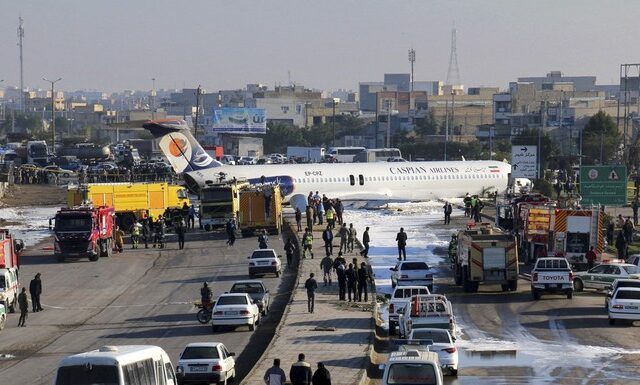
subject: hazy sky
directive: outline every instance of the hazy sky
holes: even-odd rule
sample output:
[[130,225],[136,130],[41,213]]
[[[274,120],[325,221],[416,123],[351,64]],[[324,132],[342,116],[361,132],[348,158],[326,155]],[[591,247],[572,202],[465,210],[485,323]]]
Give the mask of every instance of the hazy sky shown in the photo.
[[599,85],[617,81],[620,63],[639,63],[638,38],[640,34],[640,1],[552,0],[403,1],[295,0],[226,0],[0,0],[0,76],[4,86],[20,84],[16,30],[19,14],[25,19],[25,85],[32,87],[46,87],[42,77],[63,78],[58,87],[65,90],[92,89],[111,91],[126,89],[151,89],[154,76],[157,88],[195,87],[199,83],[209,90],[241,88],[248,83],[287,84],[289,70],[293,82],[309,87],[325,89],[350,88],[356,90],[360,81],[381,81],[385,72],[409,72],[407,52],[411,46],[416,50],[416,80],[445,80],[449,58],[451,28],[454,21],[458,32],[457,49],[461,80],[467,86],[490,85],[504,87],[519,76],[544,76],[549,70],[559,70],[568,75],[596,75]]

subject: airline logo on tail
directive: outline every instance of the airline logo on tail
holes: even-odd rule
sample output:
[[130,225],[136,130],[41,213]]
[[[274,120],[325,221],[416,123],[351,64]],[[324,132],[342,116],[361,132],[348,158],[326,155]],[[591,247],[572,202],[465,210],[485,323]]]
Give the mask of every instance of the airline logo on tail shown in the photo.
[[171,120],[149,121],[142,126],[151,132],[153,136],[160,139],[159,146],[171,164],[176,173],[188,172],[193,171],[216,167],[220,166],[221,164],[208,155],[205,151],[191,134],[189,128],[184,120]]

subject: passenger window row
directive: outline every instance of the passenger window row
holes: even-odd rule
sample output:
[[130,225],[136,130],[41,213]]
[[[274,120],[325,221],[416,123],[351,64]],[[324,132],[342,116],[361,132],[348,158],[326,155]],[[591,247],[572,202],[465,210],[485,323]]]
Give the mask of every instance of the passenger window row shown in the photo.
[[[364,184],[364,181],[371,182],[409,181],[426,180],[426,181],[445,180],[466,180],[489,179],[497,179],[501,176],[498,174],[448,174],[446,175],[396,175],[388,176],[366,177],[362,175],[358,175],[360,184]],[[330,177],[294,178],[294,182],[299,183],[344,183],[348,182],[352,185],[355,185],[355,178],[353,174],[349,178],[341,177]]]

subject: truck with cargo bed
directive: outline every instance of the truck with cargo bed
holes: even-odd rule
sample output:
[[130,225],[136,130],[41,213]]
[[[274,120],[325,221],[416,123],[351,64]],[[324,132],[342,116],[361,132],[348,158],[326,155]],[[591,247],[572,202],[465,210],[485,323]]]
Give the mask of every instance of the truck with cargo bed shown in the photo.
[[488,225],[482,225],[481,227],[460,231],[457,236],[457,248],[452,260],[452,268],[456,285],[462,285],[466,292],[477,292],[480,283],[489,283],[500,284],[503,291],[517,291],[518,267],[517,241],[514,235]]
[[571,300],[573,292],[573,274],[569,263],[565,258],[553,257],[538,258],[531,274],[531,292],[534,300],[539,300],[543,293],[564,294]]
[[238,225],[243,236],[252,236],[256,230],[266,230],[271,234],[279,234],[282,228],[283,221],[282,206],[282,197],[280,188],[277,183],[266,183],[264,184],[252,185],[240,191],[240,208],[238,216]]
[[413,328],[438,328],[448,330],[454,339],[457,335],[457,325],[450,301],[443,294],[431,294],[427,295],[416,295],[412,297],[409,303],[405,308],[398,321],[400,338],[407,338]]
[[89,201],[95,206],[106,206],[113,207],[120,227],[128,232],[137,220],[144,218],[147,214],[153,218],[157,218],[169,210],[183,208],[184,204],[191,205],[186,189],[182,186],[169,184],[164,182],[156,183],[92,183],[79,186],[70,186],[67,195],[67,203],[70,208]]

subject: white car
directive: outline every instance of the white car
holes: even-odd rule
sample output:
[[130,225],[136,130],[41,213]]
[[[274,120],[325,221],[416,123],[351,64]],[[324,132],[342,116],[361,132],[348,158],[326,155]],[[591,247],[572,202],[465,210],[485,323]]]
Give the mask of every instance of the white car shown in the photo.
[[640,320],[640,288],[624,287],[620,287],[615,292],[610,301],[608,310],[609,324],[614,325],[616,320],[628,320],[632,322],[636,320]]
[[211,320],[213,333],[217,332],[220,326],[248,326],[249,330],[253,331],[260,321],[260,312],[258,307],[247,293],[225,293],[218,298],[212,310],[212,315]]
[[220,162],[227,165],[236,165],[235,157],[231,155],[224,155],[220,158]]
[[179,385],[191,383],[220,383],[225,384],[229,381],[233,381],[236,376],[234,353],[228,351],[224,344],[217,342],[208,342],[206,343],[192,343],[188,344],[180,355],[176,369],[177,380]]
[[433,344],[429,346],[429,351],[437,353],[443,371],[448,371],[452,376],[457,376],[458,370],[458,353],[454,339],[448,331],[443,329],[427,328],[417,328],[412,330],[409,336],[409,340],[429,340],[433,341]]
[[433,274],[427,263],[420,261],[402,261],[397,263],[395,267],[391,268],[392,274],[391,273],[392,286],[394,289],[397,285],[399,286],[416,285],[428,287],[429,291],[433,292]]
[[59,177],[63,177],[67,178],[72,176],[76,176],[76,173],[70,170],[68,170],[64,169],[59,166],[55,165],[49,165],[44,167],[45,171],[53,175],[54,174],[58,176]]
[[282,271],[282,265],[279,257],[274,249],[255,249],[249,259],[248,273],[250,278],[254,278],[256,275],[275,274],[276,278],[280,276]]
[[607,291],[605,299],[605,309],[609,309],[609,303],[614,294],[618,288],[625,287],[631,287],[640,288],[640,279],[616,279],[611,286],[606,287]]
[[397,286],[394,290],[389,301],[388,314],[389,334],[392,335],[398,325],[399,315],[404,312],[404,307],[410,302],[412,297],[416,295],[427,295],[431,293],[426,286]]
[[259,158],[252,156],[241,156],[237,163],[240,165],[253,165],[257,164],[257,159]]

